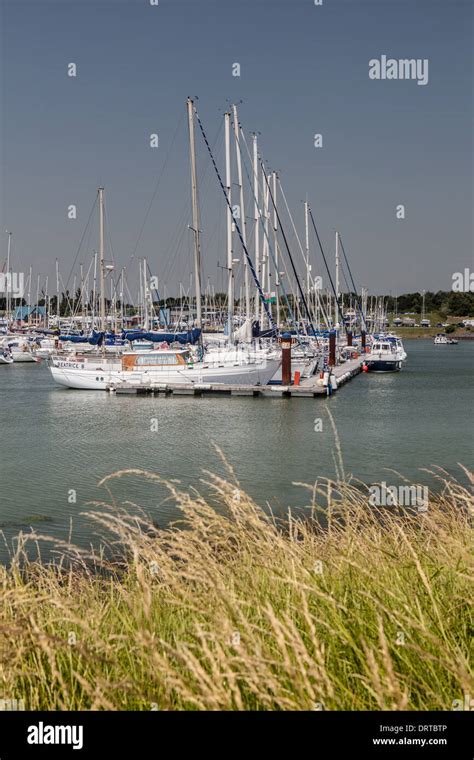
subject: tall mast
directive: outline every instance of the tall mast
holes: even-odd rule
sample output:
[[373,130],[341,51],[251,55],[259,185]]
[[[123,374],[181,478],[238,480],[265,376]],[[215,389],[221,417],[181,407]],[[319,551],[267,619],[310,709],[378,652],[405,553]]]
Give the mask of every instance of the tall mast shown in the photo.
[[36,324],[39,325],[39,300],[40,280],[40,276],[38,273],[37,277],[36,298]]
[[276,306],[276,319],[277,327],[280,328],[280,310],[279,289],[280,285],[279,276],[279,257],[277,233],[278,229],[278,221],[276,204],[277,192],[277,175],[275,170],[272,175],[273,185],[273,193],[274,209],[273,218],[274,240],[275,272],[275,284]]
[[11,289],[10,266],[11,242],[12,232],[7,231],[8,238],[7,251],[7,284],[6,301],[6,305],[7,327],[10,322],[11,298]]
[[104,251],[104,187],[98,187],[99,201],[99,260],[100,292],[100,330],[105,332],[106,325],[105,304],[105,274]]
[[201,295],[201,263],[200,240],[200,219],[198,201],[196,164],[195,147],[194,124],[194,107],[192,99],[188,98],[187,103],[190,152],[191,178],[192,206],[195,257],[195,284],[196,306],[196,326],[200,329],[202,326]]
[[28,326],[32,325],[31,324],[31,295],[32,273],[32,269],[31,265],[29,269],[28,286],[28,293],[27,297],[28,307]]
[[[245,247],[247,247],[246,226],[246,219],[244,201],[244,196],[241,155],[239,135],[239,127],[237,110],[237,106],[233,104],[234,129],[236,152],[237,174],[238,183],[240,191],[240,209],[241,231]],[[244,256],[244,276],[245,298],[245,306],[246,318],[250,318],[250,289],[248,265],[247,258]]]
[[80,283],[81,283],[80,287],[81,309],[81,327],[84,331],[85,315],[84,291],[84,276],[83,265],[84,264],[80,263]]
[[122,332],[124,329],[124,268],[122,268],[121,272],[121,276],[120,283],[121,281],[120,290],[120,301],[121,321],[121,326]]
[[[46,275],[45,284],[45,320],[47,329],[49,329],[50,319],[50,306],[48,292],[48,275]],[[59,325],[56,326],[59,328]]]
[[59,292],[60,288],[59,283],[59,267],[58,260],[56,257],[55,262],[56,284],[56,314],[57,324],[59,327],[60,321],[60,311]]
[[338,323],[339,321],[338,307],[339,301],[339,234],[336,230],[336,241],[335,264],[335,284],[336,298],[334,316],[334,324]]
[[226,111],[225,116],[225,145],[226,193],[228,201],[227,208],[227,258],[228,280],[228,303],[227,307],[228,319],[228,334],[229,342],[233,344],[233,321],[234,299],[233,276],[232,226],[233,222],[231,194],[231,170],[230,147],[230,113]]
[[[254,228],[255,242],[255,271],[258,278],[260,264],[259,255],[259,209],[258,205],[259,193],[258,170],[258,150],[257,135],[253,133],[253,165],[254,187],[254,196],[255,200],[254,207],[254,214],[255,224]],[[257,321],[259,318],[259,293],[257,288],[255,295],[255,317]]]
[[95,329],[96,325],[95,323],[97,306],[97,251],[94,250],[94,257],[93,280],[92,307],[92,329]]
[[[262,255],[262,271],[261,284],[267,294],[266,298],[270,298],[269,289],[269,253],[268,234],[269,212],[269,190],[268,183],[265,181],[264,170],[262,166],[262,183],[263,205],[263,214],[265,235],[264,235]],[[265,314],[265,309],[262,301],[261,308],[261,323],[262,327]],[[271,310],[271,306],[269,303],[269,307]]]
[[145,331],[148,331],[149,327],[149,308],[148,310],[149,302],[149,295],[147,279],[147,265],[145,257],[143,263],[143,300],[144,314],[144,318],[143,322]]
[[309,234],[308,211],[308,203],[307,198],[304,203],[305,223],[305,242],[306,264],[306,288],[307,298],[309,302],[310,288],[310,277],[309,254]]

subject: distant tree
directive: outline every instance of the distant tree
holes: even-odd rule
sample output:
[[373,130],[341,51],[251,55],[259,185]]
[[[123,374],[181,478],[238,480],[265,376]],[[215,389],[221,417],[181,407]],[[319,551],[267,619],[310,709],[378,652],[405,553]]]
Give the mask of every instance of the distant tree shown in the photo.
[[453,316],[470,316],[474,311],[474,293],[460,293],[452,292],[449,297],[448,302],[448,313]]

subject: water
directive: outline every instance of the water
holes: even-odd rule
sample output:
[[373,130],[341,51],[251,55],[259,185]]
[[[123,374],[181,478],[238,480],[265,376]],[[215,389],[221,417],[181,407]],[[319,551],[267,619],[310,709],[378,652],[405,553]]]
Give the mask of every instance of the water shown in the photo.
[[[140,468],[196,486],[204,468],[222,473],[223,467],[212,445],[217,443],[235,469],[241,484],[263,507],[269,502],[276,512],[309,504],[308,493],[293,482],[313,483],[319,477],[335,477],[334,436],[325,410],[328,405],[336,422],[346,471],[365,482],[394,482],[390,467],[419,483],[433,484],[433,479],[419,470],[439,465],[461,478],[459,463],[471,466],[474,440],[472,421],[472,371],[474,363],[474,342],[461,342],[456,346],[435,346],[429,340],[407,341],[408,360],[400,373],[381,375],[359,375],[331,399],[297,399],[116,397],[103,392],[72,391],[55,386],[45,365],[21,364],[0,367],[1,434],[0,445],[1,480],[0,499],[0,526],[8,542],[27,526],[59,538],[67,538],[72,520],[74,541],[83,546],[95,541],[90,521],[81,516],[89,501],[108,499],[106,491],[96,485],[101,478],[119,469]],[[127,476],[110,484],[117,502],[128,500],[140,505],[161,526],[179,514],[160,486],[135,476]],[[315,432],[315,419],[322,418],[323,432]],[[8,552],[0,546],[0,558],[4,561]],[[153,433],[155,419],[159,430]]]

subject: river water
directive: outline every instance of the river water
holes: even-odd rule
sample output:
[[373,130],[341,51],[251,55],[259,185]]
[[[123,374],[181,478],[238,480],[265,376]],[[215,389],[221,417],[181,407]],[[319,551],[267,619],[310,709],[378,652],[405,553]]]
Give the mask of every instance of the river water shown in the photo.
[[[335,437],[325,408],[329,407],[337,427],[346,472],[367,483],[377,481],[396,482],[389,470],[394,469],[415,482],[433,485],[433,479],[421,470],[438,464],[462,480],[459,464],[472,465],[474,434],[472,411],[474,342],[464,341],[455,346],[434,346],[431,340],[406,340],[408,358],[401,373],[357,376],[330,399],[293,399],[156,397],[115,396],[102,392],[72,391],[55,386],[45,365],[21,364],[0,367],[0,466],[1,470],[0,523],[7,546],[19,531],[33,528],[58,538],[67,538],[72,520],[73,540],[83,546],[95,541],[90,521],[81,516],[88,502],[107,498],[106,491],[96,485],[103,476],[129,467],[147,470],[197,487],[205,469],[223,473],[223,468],[212,444],[219,446],[235,469],[241,484],[262,506],[270,504],[276,513],[308,505],[308,492],[293,483],[313,483],[319,477],[335,477]],[[140,477],[128,476],[111,484],[117,502],[128,500],[140,505],[161,526],[179,514],[161,487]],[[0,545],[0,560],[8,558],[7,547]]]

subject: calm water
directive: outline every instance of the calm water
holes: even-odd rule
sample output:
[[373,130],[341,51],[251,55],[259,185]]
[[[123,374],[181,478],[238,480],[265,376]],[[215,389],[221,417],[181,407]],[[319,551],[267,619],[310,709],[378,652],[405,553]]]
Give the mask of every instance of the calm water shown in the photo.
[[[328,403],[337,424],[346,472],[366,482],[394,479],[385,468],[392,468],[423,484],[432,482],[419,468],[441,465],[459,477],[458,462],[471,466],[474,438],[472,419],[472,372],[474,365],[474,342],[461,342],[456,346],[436,346],[425,341],[407,341],[408,359],[402,372],[391,375],[359,375],[331,399],[268,399],[115,397],[103,392],[72,391],[55,387],[45,365],[18,364],[0,367],[1,428],[0,445],[1,482],[0,497],[0,526],[8,540],[30,525],[53,536],[66,538],[73,518],[73,539],[84,546],[94,539],[90,523],[80,515],[88,501],[107,498],[106,492],[96,486],[101,477],[123,468],[143,468],[194,486],[203,469],[223,472],[211,442],[220,446],[236,470],[241,483],[263,506],[268,501],[277,512],[289,506],[302,507],[308,503],[306,492],[291,482],[313,482],[320,476],[334,477],[334,439],[325,410]],[[116,501],[130,500],[143,507],[160,526],[178,515],[160,487],[133,476],[111,484]],[[77,492],[76,504],[67,501],[70,488]],[[323,432],[315,432],[315,419],[323,419]],[[6,551],[0,546],[0,558],[5,559]],[[151,431],[154,418],[159,431]]]

